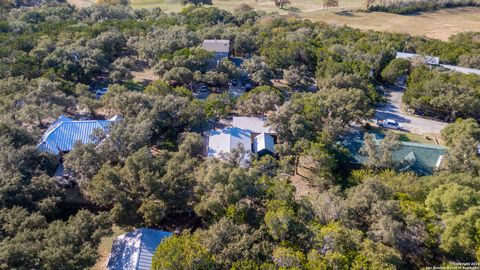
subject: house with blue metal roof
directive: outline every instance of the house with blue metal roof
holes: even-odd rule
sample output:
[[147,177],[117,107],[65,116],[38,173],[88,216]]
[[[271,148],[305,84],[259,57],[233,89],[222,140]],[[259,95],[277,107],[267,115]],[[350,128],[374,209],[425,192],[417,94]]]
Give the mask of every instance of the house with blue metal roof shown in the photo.
[[[401,165],[400,170],[403,171],[411,171],[421,175],[431,175],[438,169],[442,162],[443,157],[447,152],[447,148],[445,147],[433,145],[408,142],[400,142],[400,146],[392,153],[393,160],[397,162]],[[351,139],[343,142],[344,146],[349,149],[353,164],[363,164],[367,157],[360,155],[360,149],[365,143],[363,139]],[[381,140],[376,139],[376,143],[379,144]]]
[[152,259],[158,245],[165,239],[171,236],[172,233],[163,231],[145,228],[141,228],[120,236],[115,239],[113,243],[109,259],[107,265],[107,269],[112,270],[151,270]]
[[47,152],[57,155],[68,152],[72,150],[76,142],[87,144],[88,143],[97,143],[93,135],[95,130],[101,130],[107,134],[109,133],[109,128],[111,124],[120,120],[120,116],[115,116],[107,120],[81,120],[77,121],[62,115],[54,122],[52,124],[43,135],[37,146],[38,151]]

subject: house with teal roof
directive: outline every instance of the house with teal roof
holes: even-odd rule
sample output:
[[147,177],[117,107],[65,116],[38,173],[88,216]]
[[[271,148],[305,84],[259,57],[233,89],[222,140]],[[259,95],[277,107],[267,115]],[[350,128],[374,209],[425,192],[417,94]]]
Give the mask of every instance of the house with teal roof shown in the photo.
[[38,151],[46,152],[57,155],[71,151],[77,142],[84,143],[99,143],[95,141],[94,134],[95,130],[100,130],[108,134],[111,124],[120,120],[119,115],[106,120],[74,120],[62,115],[49,127],[42,137],[37,145]]
[[[431,175],[438,169],[442,162],[444,156],[447,152],[447,148],[442,146],[433,145],[408,142],[401,142],[399,147],[393,152],[393,159],[400,164],[400,171],[412,171],[420,175]],[[343,143],[346,148],[348,148],[351,154],[351,162],[354,164],[363,164],[367,157],[360,155],[360,150],[365,142],[361,139],[347,140]],[[382,140],[376,139],[377,144]]]

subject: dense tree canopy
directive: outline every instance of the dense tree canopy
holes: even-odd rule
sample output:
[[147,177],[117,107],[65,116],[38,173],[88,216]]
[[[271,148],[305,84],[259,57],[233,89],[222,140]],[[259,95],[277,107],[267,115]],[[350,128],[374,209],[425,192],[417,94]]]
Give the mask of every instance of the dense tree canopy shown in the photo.
[[[393,59],[395,50],[439,55],[442,62],[478,68],[478,33],[459,34],[447,42],[392,33],[366,32],[257,11],[243,4],[232,12],[204,6],[212,1],[192,1],[178,13],[168,13],[158,9],[132,9],[123,1],[108,1],[80,9],[63,2],[0,1],[0,102],[0,269],[89,269],[98,257],[97,248],[102,238],[111,234],[112,223],[128,229],[141,226],[172,231],[184,230],[162,242],[154,256],[153,269],[413,269],[479,260],[480,159],[477,148],[480,143],[478,77],[446,72]],[[445,129],[442,134],[448,148],[439,171],[428,177],[398,171],[391,152],[398,148],[398,137],[390,134],[378,145],[369,135],[361,151],[367,157],[365,165],[357,168],[348,162],[351,155],[342,143],[358,125],[373,116],[374,106],[382,101],[380,83],[392,83],[400,75],[409,75],[408,88],[404,96],[406,105],[425,114],[456,122]],[[275,131],[275,156],[254,156],[246,163],[241,148],[218,159],[205,157],[205,133],[216,125],[224,125],[232,115],[267,116],[267,122]],[[118,114],[121,120],[108,127],[108,133],[96,129],[89,144],[77,143],[70,152],[57,156],[38,151],[35,146],[40,136],[54,120],[63,115],[76,119],[106,119]],[[229,39],[232,58],[212,63],[213,54],[201,47],[203,39]],[[251,83],[253,89],[237,98],[230,94],[229,82]],[[53,176],[60,162],[75,184],[67,189]],[[206,87],[209,95],[203,99],[194,98]],[[73,203],[71,192],[82,199],[80,204]],[[101,97],[95,94],[105,87],[109,90]],[[328,8],[339,3],[326,1]]]

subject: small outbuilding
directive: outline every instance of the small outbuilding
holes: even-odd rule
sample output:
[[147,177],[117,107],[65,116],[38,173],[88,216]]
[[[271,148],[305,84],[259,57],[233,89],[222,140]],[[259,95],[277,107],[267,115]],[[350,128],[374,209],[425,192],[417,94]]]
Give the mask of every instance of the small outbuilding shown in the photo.
[[262,133],[254,137],[253,146],[253,152],[261,156],[268,154],[273,155],[275,154],[274,145],[274,139],[271,135],[264,133]]
[[163,231],[145,228],[141,228],[120,236],[115,239],[113,243],[109,259],[107,265],[107,270],[151,270],[152,259],[158,245],[165,239],[172,235],[172,233]]

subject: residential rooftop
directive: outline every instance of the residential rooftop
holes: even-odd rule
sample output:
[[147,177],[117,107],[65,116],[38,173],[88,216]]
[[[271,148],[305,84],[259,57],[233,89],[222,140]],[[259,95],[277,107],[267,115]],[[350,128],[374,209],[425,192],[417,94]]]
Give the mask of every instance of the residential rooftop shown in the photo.
[[[398,162],[402,163],[400,170],[403,171],[412,171],[420,175],[431,175],[440,165],[444,156],[447,151],[447,147],[433,145],[408,142],[401,142],[400,146],[393,154],[393,159]],[[360,150],[366,141],[358,139],[354,139],[352,140],[348,140],[343,143],[350,151],[354,163],[363,164],[366,158],[359,153]],[[376,140],[377,144],[382,140]]]
[[234,116],[232,122],[232,126],[238,128],[246,130],[252,133],[258,133],[256,134],[265,133],[272,134],[274,133],[273,129],[266,124],[266,118],[264,117],[252,117],[238,116]]
[[172,233],[163,231],[145,228],[141,228],[120,236],[115,239],[113,243],[109,259],[107,265],[107,269],[112,270],[151,270],[152,259],[158,245],[166,238],[172,235]]
[[229,53],[229,49],[230,41],[228,40],[219,40],[213,39],[215,40],[204,40],[203,43],[203,49],[205,49],[207,51],[219,53]]
[[63,152],[68,152],[72,150],[76,142],[85,143],[97,143],[92,135],[96,129],[102,130],[108,134],[110,125],[120,120],[120,116],[115,116],[107,120],[74,120],[62,115],[54,122],[52,124],[43,135],[40,141],[37,145],[37,149],[40,151],[47,152],[57,155]]
[[208,145],[207,156],[212,157],[222,158],[222,155],[230,153],[234,148],[243,147],[247,151],[251,151],[251,135],[248,131],[235,127],[231,127],[220,130],[214,130],[210,131]]

